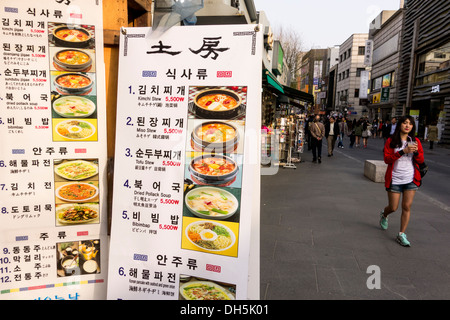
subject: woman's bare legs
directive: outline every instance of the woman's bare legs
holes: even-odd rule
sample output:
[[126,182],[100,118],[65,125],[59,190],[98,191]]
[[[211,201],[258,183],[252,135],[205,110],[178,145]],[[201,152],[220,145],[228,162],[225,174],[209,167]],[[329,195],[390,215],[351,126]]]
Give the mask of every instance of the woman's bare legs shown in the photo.
[[402,204],[402,208],[401,223],[400,232],[405,232],[409,222],[412,203],[416,192],[416,190],[409,190],[403,192]]
[[394,212],[398,209],[399,202],[401,194],[389,191],[388,192],[388,204],[384,209],[384,216],[386,217],[390,214]]

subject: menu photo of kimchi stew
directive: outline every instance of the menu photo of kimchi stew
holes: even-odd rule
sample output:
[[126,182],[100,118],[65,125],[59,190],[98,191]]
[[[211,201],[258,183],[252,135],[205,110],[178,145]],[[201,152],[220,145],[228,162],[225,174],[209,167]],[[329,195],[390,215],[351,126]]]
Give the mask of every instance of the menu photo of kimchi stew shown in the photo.
[[92,26],[86,26],[62,24],[58,24],[53,28],[48,29],[52,32],[52,38],[56,46],[83,48],[91,46],[94,39],[92,33],[87,29],[91,29],[92,32],[94,32]]
[[78,160],[74,160],[72,161],[67,161],[55,166],[54,170],[57,175],[65,179],[70,180],[76,180],[74,181],[84,180],[92,177],[98,174],[98,165],[90,161]]
[[211,281],[204,281],[192,280],[181,285],[179,290],[182,298],[186,300],[235,300],[233,294],[220,285]]
[[64,184],[57,188],[56,192],[56,196],[60,199],[64,201],[71,202],[82,202],[89,201],[95,198],[98,194],[98,188],[94,184],[90,183],[73,182],[73,183]]
[[95,203],[77,204],[64,204],[56,206],[56,216],[58,223],[63,224],[80,224],[87,223],[98,222],[99,216],[99,204]]
[[227,89],[216,88],[212,89],[206,89],[197,93],[193,99],[193,110],[195,114],[201,118],[216,119],[231,119],[239,115],[243,101],[241,95],[235,91]]

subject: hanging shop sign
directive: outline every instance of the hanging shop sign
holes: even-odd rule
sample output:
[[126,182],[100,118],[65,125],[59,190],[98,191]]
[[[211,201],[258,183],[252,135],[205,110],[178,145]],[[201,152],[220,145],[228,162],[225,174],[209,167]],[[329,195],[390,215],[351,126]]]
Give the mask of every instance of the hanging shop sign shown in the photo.
[[108,299],[249,299],[252,262],[260,249],[249,250],[259,243],[252,240],[258,229],[260,152],[261,86],[261,70],[263,35],[254,24],[230,26],[205,26],[173,27],[160,36],[153,36],[151,28],[123,28],[120,42],[117,126],[110,264],[108,283]]
[[61,1],[2,0],[0,14],[2,26],[0,72],[0,195],[0,276],[1,282],[0,299],[69,300],[106,298],[107,244],[106,180],[106,111],[104,82],[102,2],[89,0]]
[[367,99],[369,86],[369,71],[363,70],[365,71],[361,71],[360,79],[360,83],[359,98],[362,99]]

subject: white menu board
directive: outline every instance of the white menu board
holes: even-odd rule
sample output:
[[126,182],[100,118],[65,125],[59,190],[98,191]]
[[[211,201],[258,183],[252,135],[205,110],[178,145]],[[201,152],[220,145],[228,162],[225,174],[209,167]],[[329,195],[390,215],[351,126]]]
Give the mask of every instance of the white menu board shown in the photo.
[[262,36],[258,25],[229,25],[225,26],[205,26],[173,27],[160,36],[152,35],[151,28],[126,28],[122,30],[120,43],[117,124],[112,227],[111,236],[108,287],[108,299],[248,299],[249,260],[252,232],[259,230],[259,225],[252,225],[252,216],[259,216],[259,196]]
[[106,299],[107,260],[108,252],[106,197],[106,114],[104,80],[102,2],[87,0],[56,0],[48,1],[2,0],[0,4],[1,43],[0,52],[0,218],[0,299],[73,300]]

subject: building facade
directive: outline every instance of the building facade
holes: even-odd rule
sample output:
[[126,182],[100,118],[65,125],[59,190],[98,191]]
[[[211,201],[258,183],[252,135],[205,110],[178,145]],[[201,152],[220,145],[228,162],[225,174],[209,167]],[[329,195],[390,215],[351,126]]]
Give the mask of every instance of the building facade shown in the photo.
[[366,70],[364,63],[365,53],[365,43],[368,38],[368,34],[353,34],[339,46],[339,62],[337,68],[336,92],[335,107],[338,111],[346,114],[348,119],[358,118],[369,115],[366,107],[367,101],[366,97],[362,100],[360,96],[361,73]]
[[[390,14],[388,19],[369,31],[369,40],[373,40],[373,49],[371,57],[371,75],[369,100],[368,109],[370,119],[378,118],[384,121],[388,120],[393,116],[404,114],[403,105],[398,102],[398,84],[399,64],[402,34],[403,19],[404,13],[402,7],[393,14]],[[381,17],[375,20],[381,21]]]
[[424,137],[428,125],[434,122],[438,123],[440,142],[448,144],[450,140],[450,16],[450,2],[438,0],[407,0],[405,4],[403,33],[400,57],[399,87],[398,98],[399,102],[404,105],[405,113],[414,115],[417,119],[419,137]]
[[325,113],[326,93],[325,81],[328,76],[327,69],[327,65],[328,49],[311,49],[303,55],[301,63],[300,74],[300,90],[314,96],[314,106],[311,112],[316,114],[321,113]]

